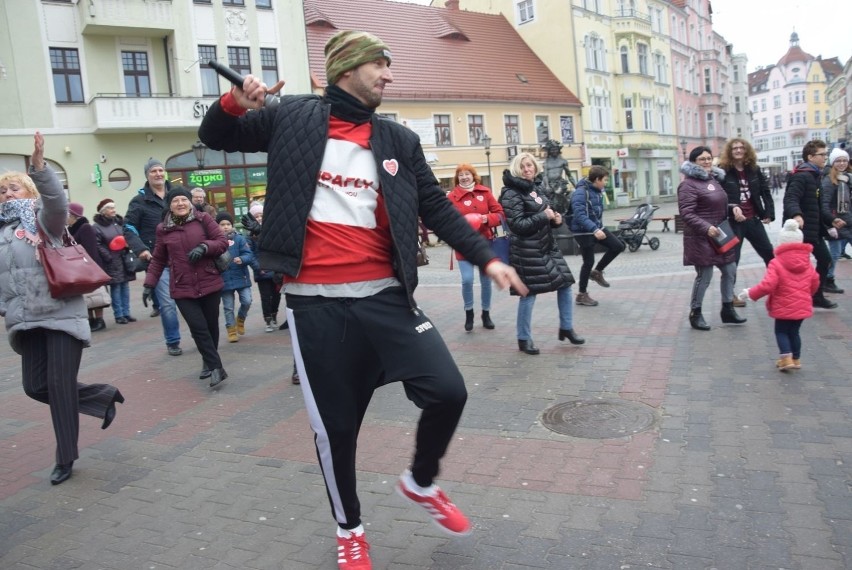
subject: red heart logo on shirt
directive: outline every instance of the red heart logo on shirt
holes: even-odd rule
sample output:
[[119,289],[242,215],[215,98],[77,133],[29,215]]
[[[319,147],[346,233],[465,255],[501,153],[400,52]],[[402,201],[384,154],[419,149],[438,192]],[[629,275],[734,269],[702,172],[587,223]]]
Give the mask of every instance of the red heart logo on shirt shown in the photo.
[[391,160],[386,160],[382,162],[383,167],[387,172],[393,176],[395,176],[398,171],[399,165],[397,159],[389,159]]

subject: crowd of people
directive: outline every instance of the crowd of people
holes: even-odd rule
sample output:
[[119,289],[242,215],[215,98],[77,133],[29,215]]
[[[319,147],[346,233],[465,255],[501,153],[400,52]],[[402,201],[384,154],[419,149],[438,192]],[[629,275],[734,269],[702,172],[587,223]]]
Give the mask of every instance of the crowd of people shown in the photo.
[[[801,368],[801,324],[813,314],[814,308],[833,309],[839,306],[824,294],[843,294],[834,279],[834,268],[851,236],[849,176],[850,172],[848,151],[838,147],[829,152],[823,140],[810,140],[802,149],[802,160],[788,177],[782,203],[784,223],[774,250],[765,227],[775,219],[775,207],[769,182],[758,166],[752,145],[740,137],[727,141],[717,167],[710,147],[694,147],[680,169],[684,177],[678,188],[678,209],[684,223],[683,244],[683,264],[695,268],[696,274],[690,302],[689,323],[693,329],[708,332],[711,328],[702,314],[702,302],[716,266],[721,272],[721,323],[741,325],[747,321],[735,311],[734,301],[756,300],[767,295],[766,310],[775,321],[774,330],[779,352],[776,367],[782,371]],[[742,241],[748,240],[767,265],[766,274],[759,284],[734,294]],[[809,259],[815,258],[815,268]],[[726,235],[726,226],[732,234]]]
[[[503,173],[498,198],[468,162],[456,166],[453,190],[446,196],[426,163],[417,135],[400,124],[376,116],[385,86],[393,82],[391,50],[381,39],[365,32],[341,31],[325,45],[328,87],[322,97],[283,96],[274,108],[264,104],[284,83],[268,86],[252,74],[213,104],[202,120],[199,137],[209,148],[231,152],[266,152],[271,170],[304,174],[270,179],[263,204],[253,203],[240,220],[245,234],[237,232],[233,215],[207,203],[205,191],[170,184],[163,162],[152,158],[144,164],[145,186],[132,198],[123,218],[110,198],[98,203],[91,223],[82,204],[71,203],[44,158],[44,138],[36,134],[30,172],[0,174],[0,257],[14,260],[17,273],[0,266],[0,305],[13,349],[21,355],[25,394],[50,406],[57,443],[53,485],[69,479],[76,454],[80,412],[102,418],[107,429],[124,399],[115,386],[77,382],[81,353],[95,331],[105,330],[104,309],[110,305],[116,325],[132,324],[128,284],[144,271],[142,301],[160,319],[168,355],[182,355],[179,314],[185,321],[202,360],[199,376],[215,388],[229,377],[219,352],[220,303],[229,343],[245,335],[255,280],[266,333],[289,327],[294,356],[293,383],[301,386],[336,529],[339,567],[343,570],[371,569],[355,474],[357,437],[374,390],[390,382],[401,382],[409,399],[421,410],[411,463],[400,477],[395,490],[452,535],[468,535],[472,523],[434,482],[468,399],[463,377],[437,329],[416,301],[418,234],[425,227],[454,249],[460,272],[465,331],[473,332],[475,321],[474,277],[479,273],[481,322],[486,331],[497,328],[491,313],[492,284],[517,296],[516,333],[519,351],[531,356],[541,353],[532,336],[532,311],[539,295],[556,292],[557,339],[577,346],[587,342],[574,328],[574,306],[597,307],[587,289],[590,281],[607,288],[604,271],[626,247],[603,223],[604,195],[611,172],[596,165],[575,186],[557,145],[549,144],[546,165],[527,152],[517,154]],[[852,236],[848,153],[817,140],[808,142],[782,196],[784,226],[775,249],[765,228],[776,216],[772,185],[758,167],[753,147],[741,137],[728,140],[717,164],[709,146],[694,147],[682,166],[677,205],[683,224],[683,265],[695,267],[687,321],[694,330],[710,331],[702,309],[715,267],[721,271],[721,323],[746,324],[734,306],[765,296],[779,347],[778,370],[802,368],[800,324],[817,308],[837,307],[824,293],[840,294],[833,268]],[[108,297],[52,299],[35,252],[40,239],[59,240],[67,227],[109,276]],[[747,240],[768,266],[763,280],[735,294],[742,241]],[[572,294],[574,278],[554,232],[567,225],[582,254],[577,297]],[[509,231],[508,264],[495,255],[490,241],[500,225]],[[287,315],[278,322],[282,291]],[[326,132],[325,137],[303,137],[304,131]],[[606,250],[595,264],[595,248]]]

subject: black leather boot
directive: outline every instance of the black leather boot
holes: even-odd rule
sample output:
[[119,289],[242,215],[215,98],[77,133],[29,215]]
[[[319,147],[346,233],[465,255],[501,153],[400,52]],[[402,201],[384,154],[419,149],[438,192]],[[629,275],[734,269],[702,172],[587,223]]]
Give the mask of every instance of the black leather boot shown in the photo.
[[490,317],[489,311],[483,310],[481,314],[482,323],[484,328],[491,330],[496,328],[493,322]]
[[117,389],[112,399],[105,412],[102,424],[102,429],[107,429],[111,424],[115,418],[116,414],[116,410],[115,403],[125,403],[125,398]]
[[813,306],[826,309],[833,309],[837,307],[837,303],[833,302],[826,298],[821,289],[817,294],[813,296]]
[[826,278],[826,282],[823,288],[823,292],[827,293],[836,294],[843,294],[845,290],[838,287],[837,286],[834,278]]
[[721,311],[720,312],[722,323],[729,324],[740,324],[745,323],[747,319],[739,316],[734,309],[732,302],[723,302]]
[[50,481],[52,485],[57,485],[67,480],[71,477],[72,473],[73,462],[64,465],[60,464],[56,464],[50,476]]
[[474,323],[474,310],[470,309],[465,311],[466,315],[464,329],[469,332],[472,331]]
[[220,368],[212,370],[209,385],[211,388],[216,386],[228,378],[228,375],[224,368]]
[[580,345],[585,343],[585,339],[577,335],[573,329],[559,329],[558,338],[561,342],[562,341],[567,338],[571,343],[576,345]]
[[692,328],[698,330],[705,331],[709,331],[711,327],[707,324],[703,318],[701,307],[696,308],[691,310],[689,317],[689,321]]
[[524,352],[530,355],[538,355],[540,352],[538,348],[534,344],[532,340],[520,340],[519,338],[518,342],[519,350]]

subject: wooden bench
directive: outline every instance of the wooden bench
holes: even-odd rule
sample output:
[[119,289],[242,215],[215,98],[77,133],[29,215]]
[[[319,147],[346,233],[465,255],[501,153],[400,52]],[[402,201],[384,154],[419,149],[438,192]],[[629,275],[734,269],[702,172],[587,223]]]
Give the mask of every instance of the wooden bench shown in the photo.
[[[652,217],[650,221],[661,221],[663,224],[662,232],[667,232],[671,231],[669,226],[669,222],[670,222],[675,218],[671,217]],[[615,221],[620,222],[628,220],[633,218],[616,218]]]

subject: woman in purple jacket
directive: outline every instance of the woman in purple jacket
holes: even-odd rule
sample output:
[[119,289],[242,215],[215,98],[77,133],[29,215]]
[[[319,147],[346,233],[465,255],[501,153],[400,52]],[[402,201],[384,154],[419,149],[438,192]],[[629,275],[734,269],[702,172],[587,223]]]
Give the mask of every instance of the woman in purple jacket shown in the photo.
[[713,275],[713,266],[718,267],[722,274],[721,285],[722,306],[721,317],[723,323],[743,324],[747,319],[740,318],[733,307],[734,286],[736,278],[736,253],[733,248],[724,253],[717,253],[710,238],[721,236],[721,231],[718,227],[728,216],[728,199],[722,183],[726,173],[713,165],[712,151],[707,146],[699,146],[690,151],[689,160],[681,166],[681,172],[685,177],[677,188],[679,213],[684,223],[683,242],[683,264],[695,266],[696,275],[691,294],[689,321],[693,329],[706,331],[711,329],[702,316],[702,302]]
[[157,226],[155,246],[152,259],[147,272],[143,292],[143,303],[146,307],[149,300],[164,268],[169,267],[171,272],[170,293],[189,328],[203,361],[200,378],[210,378],[210,387],[214,387],[227,378],[218,353],[219,326],[218,322],[220,293],[224,286],[222,278],[213,261],[228,249],[228,240],[213,218],[204,212],[198,211],[192,205],[190,192],[182,186],[172,187],[165,197],[169,210],[163,222]]

